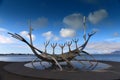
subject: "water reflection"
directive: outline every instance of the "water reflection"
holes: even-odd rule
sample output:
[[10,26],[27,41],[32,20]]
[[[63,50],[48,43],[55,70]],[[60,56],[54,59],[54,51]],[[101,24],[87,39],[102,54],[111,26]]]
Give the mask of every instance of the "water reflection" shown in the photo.
[[[46,68],[52,67],[50,66],[52,65],[47,62],[42,62],[42,66],[40,63],[41,62],[34,62],[34,64],[33,62],[34,66],[31,64],[33,63],[28,63],[23,66],[27,67],[40,70],[44,70]],[[89,70],[90,68],[90,63],[86,61],[81,61],[87,66],[84,66],[78,62],[76,61],[72,61],[73,66],[78,70],[83,70],[83,66],[84,68],[84,70]],[[94,70],[99,70],[108,69],[106,68],[112,67],[110,65],[102,63],[99,62],[98,66],[95,67]],[[63,66],[64,65],[66,65],[66,63],[64,62],[59,63]],[[97,63],[95,62],[91,62],[95,65]]]

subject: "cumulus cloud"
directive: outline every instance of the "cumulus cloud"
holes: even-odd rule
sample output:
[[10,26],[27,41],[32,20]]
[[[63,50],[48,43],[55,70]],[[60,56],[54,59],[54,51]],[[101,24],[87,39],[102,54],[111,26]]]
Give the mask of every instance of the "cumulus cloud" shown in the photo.
[[46,38],[47,42],[48,41],[52,39],[55,41],[61,40],[60,39],[58,36],[54,35],[52,31],[49,31],[42,34],[42,36]]
[[96,24],[101,21],[108,16],[108,12],[104,9],[100,9],[100,10],[93,12],[88,15],[88,19],[91,23]]
[[48,26],[48,19],[44,17],[40,17],[42,18],[38,18],[37,20],[33,21],[32,26],[35,28],[39,28]]
[[[20,35],[29,39],[29,34],[27,33],[30,33],[26,31],[22,31],[21,30]],[[32,40],[35,40],[35,35],[32,34]]]
[[60,31],[60,33],[61,37],[65,37],[63,38],[70,37],[74,37],[76,34],[75,30],[66,28],[62,28]]
[[49,40],[54,36],[52,32],[52,31],[49,31],[42,34],[42,36],[43,36],[47,39],[45,40]]
[[76,13],[69,15],[65,17],[64,16],[63,23],[64,23],[68,26],[72,28],[77,29],[81,27],[82,27],[83,23],[83,16],[79,13]]

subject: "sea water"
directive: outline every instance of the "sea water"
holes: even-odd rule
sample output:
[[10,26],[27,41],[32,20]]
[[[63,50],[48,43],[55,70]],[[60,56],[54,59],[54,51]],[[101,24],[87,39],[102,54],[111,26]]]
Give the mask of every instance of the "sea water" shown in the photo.
[[[5,61],[5,62],[25,62],[25,61],[31,61],[34,60],[37,57],[33,55],[2,55],[0,56],[0,61]],[[115,62],[120,62],[120,54],[92,54],[96,60],[101,60],[101,61],[115,61]],[[93,60],[93,58],[89,56],[86,55],[84,55],[80,57],[76,57],[78,59],[84,60],[85,58],[84,57],[86,57],[88,60]],[[83,56],[85,56],[83,57]]]
[[[91,54],[96,60],[107,61],[111,61],[120,62],[120,54]],[[87,58],[86,59],[91,60],[93,60],[93,58],[87,55],[85,55],[81,56],[82,57],[77,57],[77,59],[85,60],[84,59],[86,58],[83,57],[84,56]]]
[[33,55],[1,55],[0,57],[0,61],[9,62],[22,62],[31,61],[35,59],[36,57]]

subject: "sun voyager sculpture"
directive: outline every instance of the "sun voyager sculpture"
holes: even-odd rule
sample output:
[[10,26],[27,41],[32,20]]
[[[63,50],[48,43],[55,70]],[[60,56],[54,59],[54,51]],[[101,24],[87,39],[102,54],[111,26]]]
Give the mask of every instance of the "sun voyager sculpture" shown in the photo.
[[[83,37],[85,41],[84,42],[82,45],[78,46],[78,41],[79,41],[78,39],[74,39],[71,41],[64,44],[59,44],[59,48],[60,47],[62,51],[61,50],[61,54],[57,54],[55,53],[55,49],[57,45],[57,43],[53,44],[51,44],[51,45],[53,52],[52,54],[48,53],[47,52],[47,46],[48,46],[50,42],[48,41],[47,41],[44,43],[45,47],[45,51],[43,51],[34,46],[32,38],[32,28],[30,25],[29,36],[30,41],[28,41],[20,35],[16,33],[13,34],[13,33],[8,32],[8,34],[9,34],[13,37],[27,44],[30,48],[37,58],[30,63],[34,66],[34,62],[41,62],[39,63],[43,66],[44,66],[45,69],[52,69],[61,71],[66,70],[77,70],[73,64],[74,61],[78,62],[78,64],[82,64],[84,66],[84,70],[89,70],[89,71],[94,69],[98,64],[97,60],[90,54],[88,52],[84,51],[85,48],[88,43],[88,42],[92,36],[97,32],[93,31],[90,34],[89,32],[86,39],[86,31],[85,33],[86,25],[86,21],[85,16],[83,20],[84,29],[84,33]],[[86,61],[90,64],[85,64],[83,61],[83,60],[80,60],[76,58],[77,56],[82,57],[83,57],[85,61]],[[42,64],[42,62],[49,62],[47,63],[51,64],[51,66],[47,68],[43,65]],[[71,50],[71,46],[73,41],[74,43],[76,48],[73,50]],[[69,51],[64,53],[64,47],[67,46]],[[88,56],[92,58],[94,60],[89,60],[86,58],[85,57],[86,54]],[[65,65],[61,64],[61,62],[63,62],[67,64]],[[89,67],[85,68],[87,66],[85,65],[89,65]],[[85,55],[81,55],[84,54],[85,54]],[[95,64],[92,63],[94,62]],[[39,58],[39,61],[38,60]]]

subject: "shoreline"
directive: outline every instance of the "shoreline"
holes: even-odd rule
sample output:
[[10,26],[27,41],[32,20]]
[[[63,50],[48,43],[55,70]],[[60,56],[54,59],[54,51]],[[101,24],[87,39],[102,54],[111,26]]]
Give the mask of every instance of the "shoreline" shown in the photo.
[[[27,62],[4,62],[0,61],[0,80],[17,80],[15,79],[20,80],[49,80],[47,79],[52,80],[81,80],[79,79],[86,80],[119,80],[120,78],[120,62],[104,61],[97,61],[100,62],[111,65],[112,67],[109,68],[102,72],[103,71],[99,72],[88,71],[88,72],[83,71],[77,72],[73,72],[55,71],[54,72],[52,71],[53,72],[43,70],[43,71],[34,70],[29,68],[20,67],[19,65],[22,65],[26,63]],[[23,72],[24,74],[22,75],[13,73],[10,72],[9,69],[16,70]],[[4,69],[6,65],[7,66],[9,67],[9,68],[8,71]],[[30,75],[37,75],[40,77],[33,77]],[[30,76],[23,75],[27,72]],[[10,67],[9,65],[10,65],[12,64],[14,65]],[[19,66],[20,68],[17,67]],[[13,71],[15,72],[17,71]]]

